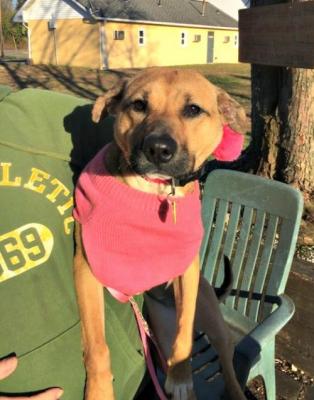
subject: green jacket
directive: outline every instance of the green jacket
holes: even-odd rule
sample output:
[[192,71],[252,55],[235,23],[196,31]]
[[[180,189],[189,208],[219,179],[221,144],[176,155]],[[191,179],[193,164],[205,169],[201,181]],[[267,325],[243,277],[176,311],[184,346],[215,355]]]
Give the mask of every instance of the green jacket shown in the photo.
[[[80,327],[72,274],[72,265],[74,248],[73,235],[74,220],[72,216],[73,196],[73,184],[82,168],[98,149],[111,140],[112,120],[107,120],[101,125],[94,125],[90,119],[91,106],[86,100],[42,90],[26,89],[12,94],[8,88],[0,87],[0,287],[0,358],[15,351],[19,358],[19,366],[15,373],[0,383],[0,393],[21,393],[34,391],[57,385],[64,389],[63,400],[83,400],[85,375],[80,344]],[[136,324],[129,304],[119,304],[106,293],[106,338],[110,348],[116,398],[123,400],[132,400],[146,370]]]

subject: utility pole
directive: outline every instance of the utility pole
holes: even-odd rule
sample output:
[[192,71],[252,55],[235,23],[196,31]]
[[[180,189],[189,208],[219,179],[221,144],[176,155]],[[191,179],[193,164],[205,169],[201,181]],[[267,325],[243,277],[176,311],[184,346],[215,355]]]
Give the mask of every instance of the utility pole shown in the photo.
[[4,58],[4,39],[3,35],[2,20],[2,0],[0,0],[0,57],[3,58]]

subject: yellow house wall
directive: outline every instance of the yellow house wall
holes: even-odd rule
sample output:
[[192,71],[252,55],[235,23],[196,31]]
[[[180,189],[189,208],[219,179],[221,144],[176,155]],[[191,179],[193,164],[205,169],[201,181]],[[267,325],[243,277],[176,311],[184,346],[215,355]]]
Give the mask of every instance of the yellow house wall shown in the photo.
[[48,20],[34,20],[29,22],[29,28],[31,31],[31,47],[32,59],[34,64],[49,64],[68,65],[80,67],[101,68],[100,62],[99,23],[91,24],[84,23],[81,19],[68,19],[64,20],[56,20],[56,30],[48,30]]
[[[56,20],[56,30],[48,30],[48,20],[35,20],[29,21],[31,53],[33,62],[37,64],[53,64],[95,68],[123,68],[194,64],[207,64],[207,36],[209,31],[214,33],[214,49],[213,62],[222,63],[233,63],[238,62],[238,48],[234,38],[239,34],[236,30],[180,27],[144,24],[108,22],[101,26],[99,23],[91,24],[84,23],[81,19],[68,19],[64,20]],[[145,44],[141,47],[138,42],[138,33],[140,29],[144,29],[145,35]],[[114,31],[125,31],[125,40],[114,40]],[[181,46],[180,40],[181,32],[185,32],[187,36],[186,46]],[[103,41],[104,55],[100,57],[100,41]],[[195,35],[200,35],[202,39],[198,42],[194,41]],[[102,31],[102,39],[99,32]]]
[[215,30],[214,33],[214,58],[213,63],[238,63],[238,31],[224,30]]
[[[173,27],[158,25],[121,23],[113,22],[107,22],[104,27],[105,46],[106,52],[104,67],[111,68],[124,68],[175,65],[194,64],[203,64],[207,63],[207,36],[209,31],[214,32],[215,41],[214,48],[214,57],[213,62],[222,63],[233,63],[238,62],[238,49],[235,43],[235,37],[239,33],[235,30],[226,30],[180,27]],[[145,33],[145,45],[140,46],[138,42],[138,33],[141,28]],[[124,40],[114,40],[114,31],[124,31],[125,35]],[[187,36],[187,42],[186,46],[181,46],[180,39],[181,32],[186,32]],[[195,35],[201,35],[201,40],[196,43],[194,40]],[[230,37],[227,43],[226,37]]]
[[49,31],[47,27],[47,21],[43,20],[37,21],[29,21],[28,26],[30,33],[30,38],[31,56],[33,63],[38,64],[56,64],[55,54],[54,47],[54,42],[53,31]]

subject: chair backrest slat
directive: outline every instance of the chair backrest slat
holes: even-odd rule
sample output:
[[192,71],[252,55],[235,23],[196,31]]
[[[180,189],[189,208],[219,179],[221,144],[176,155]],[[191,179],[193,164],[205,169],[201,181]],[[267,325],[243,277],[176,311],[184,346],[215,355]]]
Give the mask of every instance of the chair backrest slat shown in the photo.
[[[233,261],[232,259],[233,279],[234,279],[233,288],[238,288],[238,284],[240,279],[240,275],[249,239],[251,225],[253,216],[253,207],[245,207],[244,210],[240,230],[240,235],[237,244],[235,255]],[[226,302],[227,305],[233,308],[235,305],[236,297],[232,296],[227,299]]]
[[212,282],[209,272],[210,268],[205,268],[208,264],[208,254],[210,247],[207,245],[210,241],[210,237],[212,230],[213,222],[215,214],[216,204],[216,199],[208,197],[206,200],[206,207],[202,207],[202,217],[204,228],[204,234],[200,251],[200,263],[202,270],[202,272],[208,281]]
[[[230,207],[231,208],[228,220],[226,220],[226,231],[225,240],[222,253],[230,259],[231,259],[236,241],[236,236],[238,228],[239,221],[241,209],[241,205],[233,203]],[[224,269],[222,265],[223,257],[221,257],[220,261],[221,265],[219,267],[218,273],[215,282],[215,286],[220,286],[224,278]]]
[[[214,219],[212,224],[215,228],[211,240],[212,245],[210,247],[208,255],[208,259],[211,260],[211,265],[215,265],[217,261],[223,235],[224,231],[224,223],[226,216],[228,208],[228,202],[221,200],[218,204]],[[211,283],[213,280],[213,276],[215,271],[212,267],[209,275],[209,269],[204,271],[204,275]]]
[[213,263],[216,264],[219,252],[222,242],[222,240],[224,232],[225,221],[227,214],[228,206],[228,202],[224,200],[220,200],[222,201],[219,201],[217,211],[216,218],[214,222],[215,228],[213,234],[212,241],[212,245],[210,249],[209,256]]
[[242,205],[233,203],[231,207],[231,211],[227,227],[226,238],[224,246],[224,250],[223,253],[230,259],[231,259],[234,248],[237,231],[240,215],[241,210],[241,206]]
[[[264,230],[265,216],[265,211],[257,210],[256,214],[251,227],[251,233],[250,244],[246,261],[244,269],[240,289],[246,291],[251,291],[252,293],[251,286],[257,261],[259,251],[261,244],[262,235]],[[237,309],[239,311],[243,314],[246,314],[246,310],[249,300],[248,298],[239,298]]]
[[[291,265],[293,259],[294,253],[289,250],[293,247],[294,249],[297,239],[297,235],[293,233],[296,222],[292,220],[286,219],[281,222],[280,226],[280,230],[277,235],[280,235],[280,239],[276,245],[274,261],[273,262],[273,267],[268,284],[266,291],[266,293],[270,295],[277,294],[282,294],[285,288],[289,273],[289,271],[283,267],[286,264]],[[281,278],[280,280],[275,279],[275,276],[280,274]]]
[[[297,235],[292,236],[295,221],[291,220],[284,220],[280,225],[277,235],[281,236],[280,237],[280,241],[274,246],[276,246],[273,259],[272,267],[269,273],[269,277],[266,281],[264,290],[265,294],[271,295],[283,293],[286,285],[289,273],[289,269],[282,267],[286,265],[291,265],[293,258],[293,254],[289,251],[292,245],[294,249],[294,247],[297,239]],[[260,319],[264,318],[272,311],[272,307],[266,303],[260,313]],[[278,275],[282,276],[280,280],[276,279]]]
[[[270,263],[273,252],[273,244],[275,240],[277,230],[278,222],[278,217],[271,215],[267,220],[263,240],[263,244],[261,248],[261,252],[260,257],[256,271],[256,275],[253,290],[254,293],[262,293],[266,279],[269,268]],[[260,300],[251,300],[251,302],[249,314],[249,318],[257,321],[259,310],[260,304]]]

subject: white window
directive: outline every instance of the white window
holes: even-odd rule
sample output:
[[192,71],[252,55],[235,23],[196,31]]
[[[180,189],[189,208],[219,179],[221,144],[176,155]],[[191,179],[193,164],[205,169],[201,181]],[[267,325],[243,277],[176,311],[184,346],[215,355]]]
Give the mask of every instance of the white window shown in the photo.
[[180,35],[180,43],[182,47],[186,47],[187,45],[187,32],[183,31],[182,31]]
[[238,36],[237,33],[234,37],[234,47],[238,47]]
[[124,40],[125,34],[125,33],[126,32],[122,31],[115,30],[114,33],[114,40]]
[[139,29],[138,34],[138,42],[139,46],[144,46],[145,44],[145,33],[144,29]]

